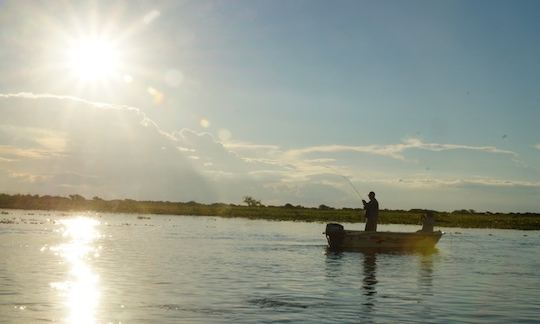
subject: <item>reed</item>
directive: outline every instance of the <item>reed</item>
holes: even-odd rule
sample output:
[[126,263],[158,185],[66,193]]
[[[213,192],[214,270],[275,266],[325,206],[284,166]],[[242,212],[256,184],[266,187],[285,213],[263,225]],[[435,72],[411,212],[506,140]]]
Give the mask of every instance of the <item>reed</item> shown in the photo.
[[[68,197],[28,195],[17,195],[0,194],[0,208],[10,209],[74,211],[89,211],[113,213],[154,214],[235,217],[257,219],[314,222],[329,222],[354,223],[363,222],[363,211],[359,209],[344,208],[337,209],[322,205],[318,208],[287,205],[283,206],[262,206],[252,207],[225,203],[203,204],[195,202],[139,201],[129,199],[119,200],[105,200],[98,197],[87,199],[78,195],[72,195]],[[446,227],[517,229],[524,230],[540,230],[540,214],[534,213],[496,213],[463,210],[452,212],[434,212],[437,226]],[[414,209],[408,211],[400,210],[380,210],[379,224],[420,224],[421,217],[428,210]]]

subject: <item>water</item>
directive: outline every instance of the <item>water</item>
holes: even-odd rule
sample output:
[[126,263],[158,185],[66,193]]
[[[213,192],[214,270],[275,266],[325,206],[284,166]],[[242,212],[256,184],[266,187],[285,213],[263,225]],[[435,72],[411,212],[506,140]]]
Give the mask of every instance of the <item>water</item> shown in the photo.
[[[431,254],[409,253],[328,253],[322,233],[325,224],[315,223],[276,222],[208,217],[144,215],[151,219],[142,219],[134,215],[88,214],[67,214],[51,212],[9,211],[0,218],[0,323],[54,322],[59,323],[259,323],[284,322],[300,323],[409,322],[449,323],[458,322],[481,323],[537,323],[540,312],[540,259],[538,255],[540,231],[446,229],[436,252]],[[413,231],[419,227],[380,224],[380,230]],[[346,224],[346,228],[360,229],[364,224]]]

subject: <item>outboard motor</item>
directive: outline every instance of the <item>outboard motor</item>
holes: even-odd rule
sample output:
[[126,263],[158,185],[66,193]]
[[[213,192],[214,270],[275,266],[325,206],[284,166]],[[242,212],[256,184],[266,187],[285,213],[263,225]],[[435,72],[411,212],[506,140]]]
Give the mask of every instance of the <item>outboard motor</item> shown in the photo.
[[330,249],[336,250],[340,249],[345,235],[344,227],[340,224],[334,223],[330,223],[326,225],[326,228],[325,233]]

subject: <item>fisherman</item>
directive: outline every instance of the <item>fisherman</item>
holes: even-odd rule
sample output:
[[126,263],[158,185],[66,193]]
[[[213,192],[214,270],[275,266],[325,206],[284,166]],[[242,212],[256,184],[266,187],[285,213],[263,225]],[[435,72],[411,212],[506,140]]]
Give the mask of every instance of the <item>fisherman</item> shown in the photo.
[[434,214],[432,211],[427,211],[426,214],[424,214],[423,218],[422,229],[417,232],[433,232],[435,223]]
[[371,231],[375,232],[377,229],[378,216],[379,210],[379,206],[378,202],[375,198],[375,194],[372,190],[368,195],[369,199],[369,203],[362,199],[365,211],[365,216],[366,222],[365,231]]

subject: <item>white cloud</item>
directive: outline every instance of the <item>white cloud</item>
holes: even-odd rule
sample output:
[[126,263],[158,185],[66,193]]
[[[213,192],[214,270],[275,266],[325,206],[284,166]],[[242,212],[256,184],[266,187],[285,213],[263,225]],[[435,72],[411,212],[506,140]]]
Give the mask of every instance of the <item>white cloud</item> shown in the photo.
[[374,182],[378,182],[390,184],[395,184],[410,188],[424,188],[457,187],[471,186],[471,185],[487,187],[498,187],[515,188],[519,187],[526,188],[540,188],[540,181],[526,181],[491,178],[438,178],[416,177],[408,177],[410,178],[388,179],[373,180]]
[[30,174],[31,173],[20,173],[12,172],[7,175],[11,178],[13,178],[21,181],[34,184],[33,183],[45,181],[48,177],[47,176]]
[[533,146],[533,147],[539,150],[540,150],[540,143]]
[[[21,93],[10,95],[0,95],[0,111],[3,117],[0,130],[10,129],[1,133],[0,144],[6,142],[12,144],[0,146],[1,167],[11,176],[1,181],[0,190],[11,191],[53,193],[66,194],[75,191],[81,194],[152,199],[191,199],[205,196],[210,200],[217,199],[214,191],[187,156],[175,147],[183,145],[173,136],[163,131],[141,111],[132,107],[95,103],[72,97]],[[41,129],[31,133],[29,129]],[[17,147],[16,141],[24,144]],[[18,141],[12,140],[15,134]],[[5,159],[16,160],[12,162]]]
[[[0,94],[0,112],[3,117],[0,121],[0,191],[48,194],[67,194],[78,193],[89,197],[100,196],[105,198],[126,197],[137,199],[214,202],[218,201],[239,202],[244,195],[253,195],[265,203],[280,204],[287,202],[307,205],[358,206],[358,198],[349,184],[349,179],[363,193],[373,189],[382,192],[383,201],[390,207],[393,201],[424,208],[423,197],[411,194],[417,190],[425,190],[422,195],[439,193],[432,200],[451,201],[453,187],[473,191],[475,187],[501,190],[513,190],[517,187],[536,192],[540,186],[538,181],[502,180],[498,177],[455,175],[449,170],[421,172],[415,164],[408,169],[403,167],[406,153],[415,150],[434,152],[450,151],[481,152],[487,155],[500,154],[515,157],[516,153],[488,146],[428,143],[414,139],[395,144],[358,146],[330,145],[286,150],[277,145],[264,145],[217,138],[211,133],[184,129],[171,133],[165,132],[136,107],[91,102],[80,98],[42,94],[18,93],[14,94]],[[361,165],[343,152],[368,154],[360,162],[369,161],[369,156],[389,158],[393,165]]]
[[72,96],[68,96],[51,94],[37,94],[26,92],[20,92],[18,93],[0,94],[0,98],[9,99],[34,99],[57,100],[66,100],[72,102],[80,103],[89,105],[97,108],[114,109],[123,109],[135,111],[140,112],[140,110],[136,108],[122,105],[115,105],[107,103],[89,101],[84,99]]
[[416,149],[437,152],[455,150],[465,150],[499,154],[507,154],[516,157],[516,153],[511,151],[499,149],[492,146],[475,146],[451,144],[425,143],[418,139],[413,138],[397,144],[383,145],[352,146],[344,145],[336,145],[316,146],[300,149],[294,149],[289,151],[288,154],[295,156],[300,156],[312,153],[329,153],[350,152],[363,153],[383,156],[399,160],[405,160],[403,153],[409,150]]
[[50,155],[49,151],[37,148],[30,148],[28,149],[16,147],[8,145],[0,145],[0,157],[6,160],[16,160],[22,158],[39,159],[44,158]]

